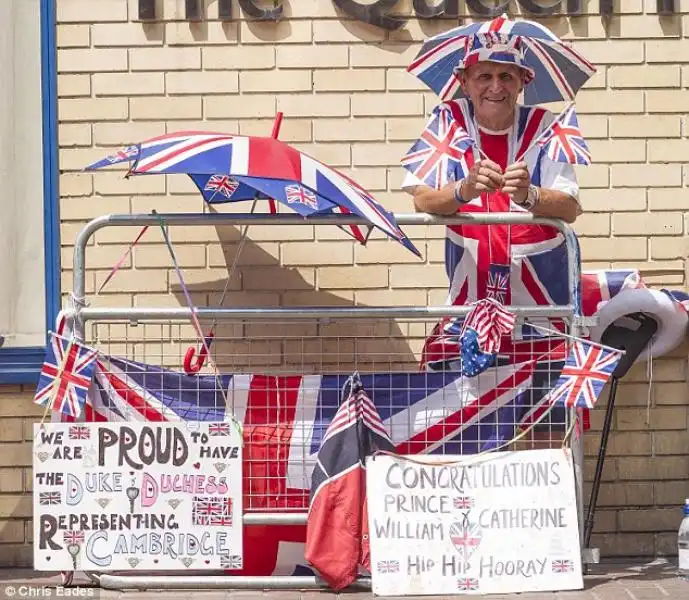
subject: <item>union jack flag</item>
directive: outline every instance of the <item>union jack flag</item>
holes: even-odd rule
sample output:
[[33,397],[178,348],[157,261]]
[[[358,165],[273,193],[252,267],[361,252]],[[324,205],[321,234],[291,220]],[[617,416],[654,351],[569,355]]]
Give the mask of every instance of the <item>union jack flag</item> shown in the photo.
[[107,156],[105,160],[112,164],[129,160],[136,156],[138,154],[139,150],[138,146],[134,145],[131,145],[120,150],[114,154]]
[[51,333],[51,338],[47,348],[46,355],[38,383],[34,401],[41,406],[51,400],[52,410],[71,416],[77,417],[81,414],[95,370],[97,351],[82,345],[75,340],[69,340]]
[[475,502],[473,498],[466,496],[460,497],[454,497],[454,508],[459,509],[465,509],[474,508]]
[[545,149],[548,157],[553,161],[574,164],[589,165],[591,161],[590,151],[580,130],[574,104],[570,104],[536,140],[537,144]]
[[568,407],[581,406],[593,408],[597,399],[606,383],[611,376],[623,354],[619,350],[610,349],[581,340],[572,341],[571,350],[559,377],[546,399],[551,403],[563,404]]
[[192,521],[194,525],[219,526],[232,526],[233,522],[232,510],[233,506],[232,498],[226,497],[202,497],[194,496],[192,502]]
[[287,185],[285,189],[287,201],[290,204],[296,203],[305,205],[314,210],[318,210],[318,201],[316,195],[310,190],[300,185]]
[[487,298],[496,299],[499,303],[504,304],[508,302],[510,266],[490,265],[487,284],[486,283]]
[[204,189],[206,191],[212,191],[221,194],[227,198],[230,199],[239,186],[239,182],[232,178],[226,175],[212,175],[205,184]]
[[84,543],[85,539],[85,532],[83,531],[69,530],[71,531],[64,531],[63,535],[64,543],[67,544],[75,544]]
[[415,142],[401,160],[403,166],[421,180],[435,189],[439,189],[455,178],[458,169],[463,172],[469,171],[464,165],[464,156],[468,149],[474,146],[475,142],[464,127],[454,117],[449,108],[442,106],[435,110],[419,139]]
[[69,428],[69,439],[79,440],[90,439],[90,429],[86,426],[80,425],[76,425]]
[[479,589],[479,583],[478,579],[474,578],[462,578],[457,580],[457,589],[462,591],[477,590]]
[[552,560],[552,573],[559,573],[570,572],[574,570],[574,565],[573,561],[569,560]]
[[209,436],[230,436],[230,423],[213,423],[209,425]]
[[61,496],[60,492],[39,492],[39,505],[56,505],[61,503]]
[[243,561],[242,556],[238,555],[230,555],[225,553],[220,555],[220,567],[226,569],[236,570],[237,569],[241,569],[243,565]]
[[387,560],[383,561],[377,561],[377,572],[382,573],[395,573],[399,572],[400,565],[398,560]]

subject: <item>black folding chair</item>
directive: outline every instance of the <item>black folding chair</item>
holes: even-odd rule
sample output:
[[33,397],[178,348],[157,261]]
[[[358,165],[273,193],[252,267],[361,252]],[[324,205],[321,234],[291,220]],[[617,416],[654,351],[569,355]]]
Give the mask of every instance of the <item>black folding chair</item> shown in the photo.
[[657,331],[658,325],[655,319],[643,313],[631,313],[620,319],[606,329],[601,338],[601,343],[614,348],[626,351],[612,374],[609,396],[594,479],[586,517],[584,533],[585,548],[589,547],[590,539],[594,524],[594,518],[601,481],[602,473],[611,426],[618,381],[627,374],[634,362],[649,343]]

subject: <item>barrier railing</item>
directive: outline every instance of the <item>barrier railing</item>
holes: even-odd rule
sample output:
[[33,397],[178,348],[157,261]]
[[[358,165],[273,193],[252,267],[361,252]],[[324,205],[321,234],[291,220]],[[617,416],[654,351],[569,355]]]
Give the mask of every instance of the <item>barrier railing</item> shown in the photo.
[[[193,214],[102,215],[88,223],[77,236],[74,251],[73,307],[67,312],[76,338],[114,355],[122,353],[132,360],[179,367],[185,343],[193,343],[198,340],[189,326],[190,319],[213,320],[242,331],[217,335],[213,343],[216,362],[221,371],[226,366],[231,372],[296,373],[301,374],[350,371],[407,371],[416,360],[405,347],[410,338],[424,339],[428,334],[423,323],[433,325],[441,317],[464,317],[471,308],[466,306],[403,306],[197,307],[89,307],[86,296],[86,259],[89,242],[97,231],[109,227],[156,225],[194,227],[198,226],[365,225],[367,221],[353,216],[332,215],[304,218],[297,215]],[[494,213],[439,217],[423,214],[401,214],[395,216],[400,226],[423,225],[487,225],[528,224],[553,226],[560,232],[567,250],[568,302],[563,306],[507,306],[520,321],[546,318],[563,323],[563,338],[580,335],[583,324],[577,310],[581,276],[577,241],[573,229],[563,221],[536,217],[527,213]],[[319,588],[325,585],[317,576],[239,576],[204,573],[198,575],[87,573],[103,587],[119,589],[140,588]],[[304,509],[296,509],[286,493],[281,501],[266,503],[263,498],[249,499],[243,525],[305,525],[307,516]],[[583,438],[572,435],[571,444],[574,459],[579,527],[583,541]],[[300,460],[291,465],[291,476],[297,479],[296,489],[307,490],[311,466],[305,452]],[[562,423],[548,424],[548,442],[554,442],[553,431],[572,430],[571,424],[582,416],[573,409],[566,409]],[[582,548],[584,563],[597,562],[597,552]],[[358,578],[356,585],[370,587],[370,578]],[[229,389],[232,410],[242,411],[233,404],[238,401]],[[131,336],[131,327],[139,327],[137,335]],[[339,321],[355,326],[334,326]],[[361,321],[373,323],[367,330]],[[276,339],[280,345],[276,353]]]

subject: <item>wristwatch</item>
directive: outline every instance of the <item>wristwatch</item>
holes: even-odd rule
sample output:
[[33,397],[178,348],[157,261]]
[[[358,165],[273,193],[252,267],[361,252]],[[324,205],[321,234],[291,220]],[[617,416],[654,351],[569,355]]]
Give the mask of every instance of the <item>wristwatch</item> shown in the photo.
[[540,191],[538,187],[530,183],[528,190],[526,198],[520,205],[528,210],[532,210],[538,203],[540,199]]

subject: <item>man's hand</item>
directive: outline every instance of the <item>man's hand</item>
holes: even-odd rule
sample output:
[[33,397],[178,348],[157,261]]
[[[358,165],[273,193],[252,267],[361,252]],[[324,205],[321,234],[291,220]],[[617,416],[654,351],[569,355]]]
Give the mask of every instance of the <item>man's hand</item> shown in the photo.
[[461,191],[464,200],[469,201],[478,197],[484,192],[496,191],[505,185],[504,177],[500,166],[494,162],[487,159],[483,159],[474,163],[463,183]]
[[527,164],[524,162],[518,162],[507,167],[504,176],[504,182],[502,191],[510,196],[515,203],[522,204],[526,200],[529,186],[531,182]]

